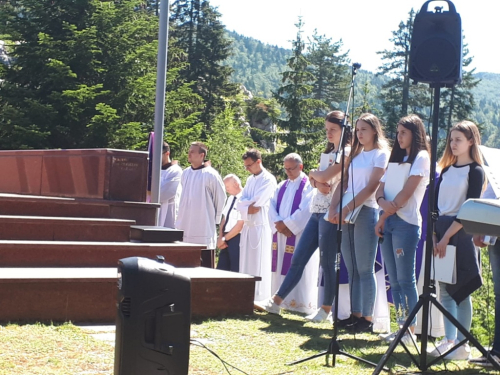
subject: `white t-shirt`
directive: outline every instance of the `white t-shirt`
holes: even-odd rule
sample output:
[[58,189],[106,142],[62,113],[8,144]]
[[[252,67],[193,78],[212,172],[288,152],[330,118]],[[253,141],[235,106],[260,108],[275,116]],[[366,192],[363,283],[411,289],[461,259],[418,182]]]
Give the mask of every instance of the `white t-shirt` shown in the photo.
[[[241,213],[237,210],[238,202],[242,195],[242,191],[235,196],[233,195],[229,195],[226,201],[225,205],[223,209],[222,214],[225,219],[225,229],[224,233],[228,232],[236,225],[239,220],[242,220]],[[229,213],[230,208],[231,212]],[[233,203],[234,200],[234,205]]]
[[[405,221],[411,224],[421,226],[422,220],[420,212],[420,208],[425,192],[426,188],[429,183],[430,169],[430,158],[429,153],[425,150],[421,150],[417,155],[413,162],[409,172],[409,176],[423,176],[413,195],[412,194],[405,205],[396,212],[398,216]],[[381,181],[385,183],[387,176],[387,172],[385,173]],[[406,161],[407,157],[403,160]]]
[[[348,187],[346,191],[346,195],[350,193],[356,195],[367,186],[374,168],[381,168],[385,170],[388,164],[390,153],[388,149],[374,149],[369,151],[362,151],[361,153],[354,157],[349,168]],[[368,207],[379,208],[375,198],[375,191],[363,204]],[[355,206],[360,206],[357,202]]]

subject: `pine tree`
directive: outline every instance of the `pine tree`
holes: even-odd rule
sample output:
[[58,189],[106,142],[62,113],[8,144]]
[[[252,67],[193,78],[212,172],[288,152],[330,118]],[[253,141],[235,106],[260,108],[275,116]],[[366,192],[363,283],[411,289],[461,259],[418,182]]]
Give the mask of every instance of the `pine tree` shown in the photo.
[[323,101],[312,98],[313,88],[315,78],[310,70],[311,64],[304,55],[305,45],[302,36],[302,30],[303,24],[301,18],[296,25],[298,29],[296,39],[292,42],[293,48],[292,55],[287,62],[287,70],[282,73],[282,85],[273,96],[284,110],[284,117],[277,119],[278,132],[273,135],[278,141],[279,152],[266,158],[267,166],[273,170],[276,174],[281,170],[283,158],[289,153],[296,152],[303,158],[305,171],[317,166],[317,161],[322,148],[324,136],[323,128],[324,118],[315,116],[318,111],[328,109],[327,105]]
[[349,60],[346,53],[341,54],[340,51],[342,47],[342,40],[332,43],[332,39],[328,38],[324,35],[318,35],[316,29],[309,44],[307,58],[311,65],[309,69],[313,74],[315,78],[313,85],[313,98],[320,100],[328,104],[332,108],[338,108],[340,103],[346,100],[348,89]]
[[172,37],[177,39],[180,47],[186,51],[189,65],[181,74],[187,81],[194,82],[193,90],[203,98],[205,107],[201,115],[201,121],[207,129],[204,130],[209,131],[214,120],[218,113],[225,109],[224,98],[234,96],[238,91],[238,86],[229,80],[233,70],[223,63],[231,55],[231,40],[226,36],[223,24],[219,20],[221,15],[215,8],[210,5],[208,0],[175,0],[172,5],[173,10],[171,20],[174,27]]
[[396,134],[396,124],[400,118],[410,113],[414,113],[418,115],[423,119],[427,118],[430,104],[430,97],[427,85],[421,84],[411,85],[409,75],[410,44],[415,13],[412,8],[409,13],[408,18],[405,22],[401,21],[397,30],[392,32],[393,36],[390,40],[394,45],[394,50],[386,50],[378,52],[384,62],[379,68],[377,75],[383,75],[387,76],[391,79],[382,86],[382,91],[380,97],[383,102],[383,108],[384,112],[383,119],[386,125],[385,130],[388,137],[394,139]]

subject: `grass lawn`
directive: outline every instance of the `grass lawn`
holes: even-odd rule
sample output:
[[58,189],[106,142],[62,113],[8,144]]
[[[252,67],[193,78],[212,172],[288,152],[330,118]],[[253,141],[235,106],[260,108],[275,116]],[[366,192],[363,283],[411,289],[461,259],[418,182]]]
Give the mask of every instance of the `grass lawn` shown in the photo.
[[[236,319],[193,320],[191,338],[205,345],[231,365],[251,375],[297,374],[305,375],[326,374],[371,374],[374,369],[342,355],[337,355],[336,367],[325,367],[325,356],[297,365],[287,367],[286,363],[316,354],[326,349],[330,342],[332,332],[331,325],[327,323],[320,324],[305,322],[300,315],[285,312],[283,317],[262,313]],[[0,326],[0,375],[52,374],[56,375],[91,374],[113,374],[114,351],[113,342],[98,339],[83,328],[68,324],[58,326],[37,324],[29,325],[12,325]],[[341,334],[339,337],[342,350],[377,363],[389,346],[380,341],[377,335],[357,335]],[[190,374],[199,375],[227,374],[222,363],[205,349],[195,344],[191,346]],[[464,361],[456,361],[433,367],[433,371],[448,371],[454,374],[486,374],[492,371],[471,367]],[[404,353],[402,348],[398,348],[394,357],[388,363],[394,373],[411,374],[418,372],[416,367],[410,367],[411,363],[408,355]],[[243,374],[236,369],[228,367],[230,374]],[[479,354],[474,350],[474,356]]]

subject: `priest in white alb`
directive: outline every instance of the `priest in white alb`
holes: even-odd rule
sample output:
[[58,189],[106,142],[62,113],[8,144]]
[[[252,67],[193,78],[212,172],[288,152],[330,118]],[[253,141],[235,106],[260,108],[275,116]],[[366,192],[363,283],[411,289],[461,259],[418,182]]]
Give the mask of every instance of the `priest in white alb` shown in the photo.
[[270,201],[274,194],[277,184],[275,177],[263,167],[261,153],[255,149],[251,149],[243,155],[244,166],[252,174],[248,178],[241,197],[237,207],[244,222],[240,240],[240,272],[261,277],[261,281],[256,282],[254,299],[263,299],[271,297],[271,256],[272,234],[269,219],[269,209]]
[[191,166],[183,170],[181,178],[182,190],[179,207],[179,211],[175,225],[176,228],[184,231],[183,241],[186,242],[206,245],[209,250],[215,250],[217,237],[216,230],[216,224],[220,223],[223,210],[226,198],[225,188],[221,177],[218,172],[204,161],[207,154],[207,148],[202,142],[195,142],[191,144],[188,153],[188,160]]
[[170,146],[164,141],[162,152],[162,164],[160,178],[160,209],[158,225],[170,228],[175,228],[175,221],[177,217],[180,200],[180,196],[182,190],[180,182],[181,182],[182,168],[177,163],[172,161],[170,157]]
[[[270,210],[270,221],[273,233],[272,256],[272,293],[277,292],[289,270],[294,250],[311,215],[309,207],[313,192],[308,176],[303,171],[303,163],[301,157],[294,152],[286,156],[283,162],[285,172],[288,178],[279,184],[271,201]],[[300,281],[285,298],[280,306],[286,309],[309,314],[316,311],[317,307],[318,289],[317,284],[319,259],[317,255],[305,268]]]

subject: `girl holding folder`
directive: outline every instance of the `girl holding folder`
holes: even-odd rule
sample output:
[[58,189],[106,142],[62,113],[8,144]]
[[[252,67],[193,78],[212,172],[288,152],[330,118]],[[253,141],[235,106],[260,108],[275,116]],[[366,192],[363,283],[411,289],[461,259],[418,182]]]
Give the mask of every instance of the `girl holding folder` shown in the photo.
[[[403,325],[409,313],[416,305],[418,298],[415,269],[417,245],[421,234],[422,217],[421,219],[420,208],[429,180],[430,168],[430,157],[424,124],[417,115],[412,114],[400,119],[397,125],[397,139],[393,147],[389,161],[389,166],[383,177],[379,188],[376,194],[376,201],[380,205],[382,213],[375,228],[375,234],[383,240],[381,248],[384,261],[389,278],[398,324]],[[416,316],[410,327],[410,333],[406,333],[402,340],[407,344],[416,339],[413,334],[416,323]],[[385,337],[389,341],[396,334]]]
[[[439,166],[442,170],[436,189],[436,206],[439,216],[434,228],[434,255],[442,258],[446,255],[447,247],[451,245],[456,247],[456,284],[448,284],[439,282],[441,303],[458,321],[465,329],[470,330],[472,319],[472,303],[470,295],[482,285],[478,256],[476,249],[472,241],[472,235],[466,234],[460,222],[456,217],[462,204],[468,199],[475,198],[480,198],[485,182],[485,177],[483,167],[483,159],[479,149],[480,137],[477,126],[469,121],[462,121],[452,127],[448,135],[446,146],[443,156],[439,162]],[[434,356],[439,356],[450,349],[457,343],[466,339],[449,320],[444,318],[445,337],[429,355]],[[469,345],[465,343],[445,357],[446,359],[463,360],[468,359],[470,355]]]

